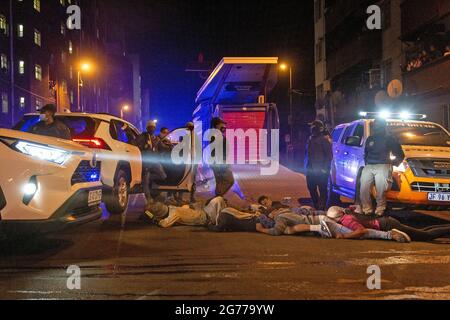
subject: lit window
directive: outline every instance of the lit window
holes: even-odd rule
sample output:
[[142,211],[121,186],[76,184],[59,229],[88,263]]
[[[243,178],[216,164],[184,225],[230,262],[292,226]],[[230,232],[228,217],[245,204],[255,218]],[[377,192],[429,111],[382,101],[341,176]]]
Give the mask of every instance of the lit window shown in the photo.
[[23,38],[24,34],[24,25],[20,24],[18,26],[18,31],[17,29],[18,35],[19,38]]
[[66,27],[64,22],[61,23],[61,29],[60,27],[61,30],[60,31],[62,35],[65,35],[65,32],[66,28],[65,30]]
[[34,0],[33,5],[35,10],[39,12],[40,12],[41,8],[41,4],[40,0]]
[[72,41],[69,41],[69,54],[72,54],[73,52],[73,45]]
[[0,69],[8,69],[8,60],[6,54],[1,54],[0,57]]
[[23,108],[21,109],[25,108],[25,97],[20,97],[19,100],[19,104],[20,108]]
[[8,34],[7,33],[7,29],[8,27],[6,17],[2,15],[0,15],[0,33]]
[[35,28],[34,35],[34,41],[36,45],[41,46],[41,33],[36,29]]
[[66,53],[65,52],[61,52],[61,61],[62,63],[66,63]]
[[42,67],[39,65],[35,65],[35,78],[40,81],[42,80]]
[[70,103],[73,104],[74,102],[74,94],[73,90],[70,90]]
[[69,75],[70,79],[73,79],[73,68],[72,64],[69,68]]
[[43,105],[42,106],[42,101],[40,99],[36,98],[35,102],[35,106],[36,110],[40,110],[41,109]]
[[2,103],[2,113],[3,113],[7,114],[9,110],[9,106],[8,95],[6,93],[2,93],[1,97]]
[[18,70],[19,74],[24,74],[25,72],[25,62],[22,60],[19,61],[19,66]]

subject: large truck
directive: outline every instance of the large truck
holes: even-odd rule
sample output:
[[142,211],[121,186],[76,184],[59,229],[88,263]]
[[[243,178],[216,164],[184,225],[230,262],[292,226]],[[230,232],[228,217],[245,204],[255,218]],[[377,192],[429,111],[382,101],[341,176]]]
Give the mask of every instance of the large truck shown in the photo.
[[[219,63],[199,91],[196,100],[196,108],[193,114],[194,121],[202,122],[203,131],[210,129],[210,123],[213,117],[220,117],[226,121],[228,129],[241,129],[245,131],[255,129],[259,137],[259,129],[267,129],[269,133],[273,129],[279,129],[279,116],[276,104],[267,102],[267,97],[276,85],[278,72],[278,57],[226,57]],[[259,160],[259,144],[251,144],[247,141],[246,145],[235,143],[235,155],[239,152],[245,152],[247,162]],[[268,150],[270,154],[270,137],[268,143]],[[236,150],[238,148],[245,148],[245,150]]]

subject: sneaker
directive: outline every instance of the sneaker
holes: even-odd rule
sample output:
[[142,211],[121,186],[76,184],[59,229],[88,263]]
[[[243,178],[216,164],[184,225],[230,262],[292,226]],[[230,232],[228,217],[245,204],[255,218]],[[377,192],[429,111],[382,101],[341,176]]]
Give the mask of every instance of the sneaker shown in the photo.
[[330,229],[329,229],[328,225],[326,221],[323,220],[320,222],[321,230],[320,234],[325,238],[333,238],[333,236]]
[[411,241],[411,239],[407,233],[406,235],[406,233],[396,229],[392,229],[391,231],[392,239],[397,242],[404,243],[410,243]]

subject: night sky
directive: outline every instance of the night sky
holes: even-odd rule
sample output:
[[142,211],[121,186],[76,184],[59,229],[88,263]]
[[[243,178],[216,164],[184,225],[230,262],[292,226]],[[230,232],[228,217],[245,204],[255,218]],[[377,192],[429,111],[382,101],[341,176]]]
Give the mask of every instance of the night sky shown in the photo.
[[[280,1],[212,0],[208,1],[192,0],[129,0],[125,1],[110,2],[117,5],[117,11],[127,24],[128,52],[137,52],[141,54],[143,89],[150,89],[150,113],[152,118],[157,118],[160,124],[173,128],[183,125],[191,119],[196,93],[204,81],[196,74],[186,73],[185,69],[189,62],[196,61],[200,52],[204,54],[205,60],[218,63],[223,56],[278,56],[283,60],[293,61],[295,66],[295,87],[312,93],[314,89],[314,44],[313,1],[306,0],[298,1]],[[278,102],[283,119],[287,105],[287,76],[283,75],[277,88],[270,99]]]

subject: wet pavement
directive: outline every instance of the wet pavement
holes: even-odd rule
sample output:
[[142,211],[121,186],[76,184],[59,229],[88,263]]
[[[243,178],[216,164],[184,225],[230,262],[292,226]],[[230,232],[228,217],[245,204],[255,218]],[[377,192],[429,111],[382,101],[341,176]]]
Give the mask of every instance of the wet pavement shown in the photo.
[[[116,216],[42,239],[32,239],[0,242],[0,299],[7,299],[240,299],[450,299],[450,239],[441,239],[433,243],[420,243],[402,244],[384,241],[328,240],[305,236],[277,238],[263,235],[240,233],[218,234],[211,233],[202,228],[178,227],[168,230],[148,225],[139,219],[143,198],[138,196],[131,199],[132,206],[125,217]],[[251,177],[240,176],[242,189],[252,198],[263,192],[274,196],[277,189],[290,182],[289,195],[293,197],[304,197],[303,176],[284,171],[284,175],[270,180],[270,185],[263,181],[254,182]],[[81,268],[81,290],[71,290],[67,288],[67,267],[74,264]],[[381,269],[381,290],[368,290],[366,283],[368,277],[367,268],[372,265],[378,265]],[[400,217],[414,223],[444,223],[439,219],[416,213],[410,214],[397,213]],[[294,182],[300,186],[297,193],[292,186]],[[232,196],[230,201],[240,202]]]

